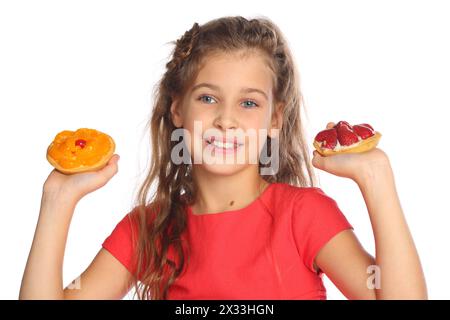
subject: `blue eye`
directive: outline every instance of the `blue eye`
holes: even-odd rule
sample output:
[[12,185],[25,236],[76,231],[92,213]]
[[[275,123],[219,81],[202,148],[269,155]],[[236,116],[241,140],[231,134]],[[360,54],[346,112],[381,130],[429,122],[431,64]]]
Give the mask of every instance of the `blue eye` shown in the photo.
[[[201,95],[197,100],[204,102],[208,104],[213,103],[211,100],[214,101],[216,100],[212,97],[208,95]],[[244,108],[246,109],[250,109],[254,107],[258,107],[258,104],[251,100],[247,100],[243,102],[244,104]],[[248,104],[249,103],[251,104]]]
[[214,100],[211,96],[205,95],[203,95],[201,96],[197,99],[203,102],[205,102],[209,104],[205,99],[202,98],[208,98]]
[[250,100],[247,100],[243,103],[245,103],[249,102],[253,104],[254,105],[249,105],[247,104],[243,106],[248,109],[249,109],[248,107],[252,108],[253,107],[258,107],[258,105],[254,102]]

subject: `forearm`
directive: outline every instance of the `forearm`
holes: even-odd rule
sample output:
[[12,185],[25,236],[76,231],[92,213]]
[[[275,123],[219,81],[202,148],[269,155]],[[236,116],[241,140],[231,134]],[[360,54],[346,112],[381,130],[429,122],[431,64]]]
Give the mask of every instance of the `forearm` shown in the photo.
[[41,205],[39,217],[33,241],[23,277],[20,292],[19,299],[64,299],[62,274],[64,254],[70,222],[75,208],[76,202],[55,194],[46,194],[44,193],[41,200]]
[[380,288],[376,290],[377,299],[427,299],[427,292],[425,280],[419,257],[401,207],[395,185],[394,176],[389,161],[387,161],[370,165],[357,182],[366,203],[372,226],[375,240],[376,254],[375,259],[380,271]]

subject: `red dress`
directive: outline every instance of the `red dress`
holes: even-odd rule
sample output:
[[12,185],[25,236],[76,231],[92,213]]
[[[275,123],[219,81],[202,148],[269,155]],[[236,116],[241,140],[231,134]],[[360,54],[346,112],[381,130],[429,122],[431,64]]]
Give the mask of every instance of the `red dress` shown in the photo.
[[[332,238],[341,231],[353,228],[341,211],[335,201],[324,193],[319,187],[298,187],[283,183],[271,183],[258,198],[244,208],[211,214],[194,215],[190,206],[186,207],[188,226],[181,238],[190,245],[190,263],[185,265],[185,269],[169,289],[167,299],[326,299],[326,291],[322,281],[323,272],[316,273],[313,268],[313,262],[319,250]],[[102,246],[114,256],[131,272],[136,269],[130,262],[134,247],[131,240],[131,224],[127,214],[118,224]]]

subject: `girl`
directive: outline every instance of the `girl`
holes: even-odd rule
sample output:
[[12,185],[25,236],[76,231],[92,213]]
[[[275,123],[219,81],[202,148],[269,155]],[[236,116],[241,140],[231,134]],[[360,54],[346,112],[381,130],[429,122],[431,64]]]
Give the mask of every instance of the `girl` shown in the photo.
[[[300,115],[301,97],[294,59],[280,30],[267,18],[248,20],[242,17],[223,17],[200,26],[196,24],[178,40],[157,91],[151,122],[152,156],[150,171],[140,190],[138,205],[118,223],[91,264],[78,279],[64,289],[62,282],[63,255],[70,221],[76,204],[85,195],[103,186],[117,173],[119,156],[115,155],[103,170],[69,176],[52,171],[44,185],[39,220],[21,286],[20,298],[81,299],[121,299],[133,286],[139,299],[327,299],[321,276],[325,273],[348,299],[424,299],[428,296],[419,258],[400,206],[388,157],[382,150],[376,149],[360,154],[338,155],[324,158],[315,152],[311,161],[304,137]],[[375,258],[365,251],[354,234],[351,226],[334,201],[316,186],[312,166],[335,175],[355,180],[366,202],[376,243]],[[251,138],[250,131],[266,133]],[[151,186],[156,188],[152,198],[148,197]],[[173,138],[181,131],[182,143]],[[270,162],[261,161],[266,153]],[[256,150],[250,147],[256,141]]]

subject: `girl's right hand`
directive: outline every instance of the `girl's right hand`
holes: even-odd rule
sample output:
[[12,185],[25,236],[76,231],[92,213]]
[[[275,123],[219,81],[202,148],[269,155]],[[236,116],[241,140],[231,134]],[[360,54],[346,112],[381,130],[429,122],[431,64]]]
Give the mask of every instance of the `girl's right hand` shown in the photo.
[[114,154],[105,167],[100,170],[93,172],[78,173],[69,175],[63,174],[55,169],[50,173],[43,187],[43,192],[47,194],[56,194],[68,197],[77,202],[86,195],[104,186],[118,171],[118,165],[119,155]]

